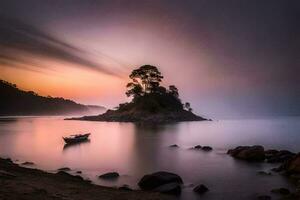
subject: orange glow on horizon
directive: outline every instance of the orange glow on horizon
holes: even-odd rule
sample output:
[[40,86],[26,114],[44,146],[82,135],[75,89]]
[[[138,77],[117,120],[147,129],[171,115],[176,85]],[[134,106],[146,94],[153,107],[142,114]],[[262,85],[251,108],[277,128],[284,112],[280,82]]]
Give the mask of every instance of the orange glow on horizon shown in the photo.
[[0,65],[1,73],[1,78],[9,82],[16,84],[18,88],[27,91],[33,91],[43,96],[61,97],[77,101],[79,103],[86,103],[90,102],[94,104],[103,105],[102,99],[109,99],[124,93],[124,89],[126,85],[127,79],[126,77],[117,77],[108,75],[91,70],[75,67],[72,64],[60,62],[46,60],[42,63],[52,66],[51,70],[45,70],[45,72],[31,71],[21,68],[12,67],[3,65]]

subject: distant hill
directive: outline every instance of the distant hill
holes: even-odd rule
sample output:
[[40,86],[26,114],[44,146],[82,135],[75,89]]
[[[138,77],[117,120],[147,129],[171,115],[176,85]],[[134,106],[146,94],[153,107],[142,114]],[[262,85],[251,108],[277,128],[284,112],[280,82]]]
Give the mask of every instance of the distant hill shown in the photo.
[[32,91],[24,91],[19,89],[16,85],[0,79],[0,116],[31,115],[72,115],[87,114],[103,112],[105,108],[101,106],[79,104],[71,100],[62,98],[48,96],[48,97],[41,96],[36,93]]

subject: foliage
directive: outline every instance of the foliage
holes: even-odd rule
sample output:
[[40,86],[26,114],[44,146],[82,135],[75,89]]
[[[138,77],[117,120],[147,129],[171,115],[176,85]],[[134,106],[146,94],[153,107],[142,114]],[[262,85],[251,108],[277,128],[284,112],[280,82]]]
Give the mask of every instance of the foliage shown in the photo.
[[192,110],[191,106],[189,102],[186,102],[184,105],[184,106],[186,109],[187,110],[190,112],[192,112]]
[[[159,71],[157,67],[149,65],[143,65],[137,69],[133,70],[129,76],[131,80],[127,85],[126,95],[133,98],[132,102],[124,104],[120,104],[117,111],[124,112],[144,111],[153,113],[169,111],[180,111],[184,109],[184,104],[183,106],[179,97],[179,93],[178,88],[174,85],[170,85],[168,89],[160,85],[163,79],[161,72]],[[187,110],[192,111],[189,104],[188,105]]]
[[178,98],[179,97],[179,93],[177,87],[174,85],[170,85],[169,88],[169,93]]
[[127,86],[127,93],[126,91],[127,96],[135,96],[133,97],[145,95],[146,93],[150,93],[157,92],[159,88],[161,82],[163,78],[160,71],[154,66],[148,65],[144,65],[139,68],[134,70],[133,70],[129,76],[132,81],[133,82],[128,83]]

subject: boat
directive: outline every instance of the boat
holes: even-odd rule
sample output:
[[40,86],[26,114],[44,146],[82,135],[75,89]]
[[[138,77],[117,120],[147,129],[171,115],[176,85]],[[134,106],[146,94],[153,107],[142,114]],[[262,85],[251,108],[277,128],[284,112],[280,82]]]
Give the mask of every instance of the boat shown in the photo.
[[63,141],[64,140],[66,144],[78,143],[80,142],[87,141],[89,136],[90,136],[91,133],[88,133],[84,134],[78,134],[72,135],[68,137],[63,137]]

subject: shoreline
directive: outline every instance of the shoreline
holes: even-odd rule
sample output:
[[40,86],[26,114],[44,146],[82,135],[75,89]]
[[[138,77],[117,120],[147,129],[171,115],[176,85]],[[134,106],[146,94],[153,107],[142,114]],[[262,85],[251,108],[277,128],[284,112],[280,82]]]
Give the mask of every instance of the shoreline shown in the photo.
[[[179,175],[166,172],[158,172],[146,175],[140,180],[138,184],[142,190],[133,190],[126,185],[117,188],[104,186],[93,184],[90,180],[86,180],[80,176],[81,172],[80,170],[77,176],[67,173],[70,169],[66,167],[56,170],[56,173],[51,173],[38,169],[23,167],[26,166],[34,166],[33,162],[26,162],[19,164],[14,163],[10,158],[4,159],[0,157],[0,199],[6,200],[19,200],[21,195],[23,200],[36,199],[50,200],[54,199],[57,200],[70,199],[75,200],[84,199],[123,200],[151,200],[163,200],[174,199],[174,196],[165,194],[180,195],[183,182]],[[277,165],[277,167],[264,171],[258,171],[257,175],[268,177],[277,174],[285,177],[296,186],[292,191],[286,188],[270,188],[271,193],[259,196],[257,198],[264,197],[271,199],[272,192],[281,196],[280,200],[297,200],[300,196],[300,153],[294,153],[287,150],[281,150],[269,149],[265,150],[263,146],[255,145],[253,146],[239,146],[233,149],[227,150],[227,155],[247,163],[272,163]],[[170,177],[180,179],[179,183],[174,182],[168,183],[161,183],[146,178],[150,176],[155,177],[156,180],[159,176],[163,180]],[[213,147],[197,145],[189,149],[192,150],[206,152],[213,151]],[[192,190],[201,195],[209,190],[205,185],[199,184]],[[112,179],[119,176],[117,172],[111,172],[106,174],[102,174],[105,178]],[[148,185],[154,184],[154,188],[143,188],[143,185]],[[180,148],[176,143],[168,147],[171,148]],[[159,183],[162,187],[155,186]]]
[[212,121],[212,119],[207,119],[203,117],[194,114],[190,112],[184,110],[176,112],[160,113],[151,114],[142,112],[133,114],[134,113],[120,113],[116,110],[108,110],[108,111],[102,114],[98,115],[92,115],[88,116],[76,117],[65,118],[64,120],[72,120],[93,121],[115,122],[128,122],[146,124],[164,124],[181,122],[200,121]]
[[105,199],[124,200],[126,199],[131,200],[168,200],[172,198],[167,195],[161,194],[156,192],[152,192],[137,190],[133,190],[131,191],[97,185],[88,180],[84,180],[81,176],[74,176],[62,171],[60,171],[54,174],[43,171],[39,169],[27,168],[14,163],[9,159],[0,158],[0,199],[15,200],[22,198],[24,200],[38,199],[49,200],[64,200],[69,199],[76,200],[87,199],[94,200],[98,199],[107,200]]

